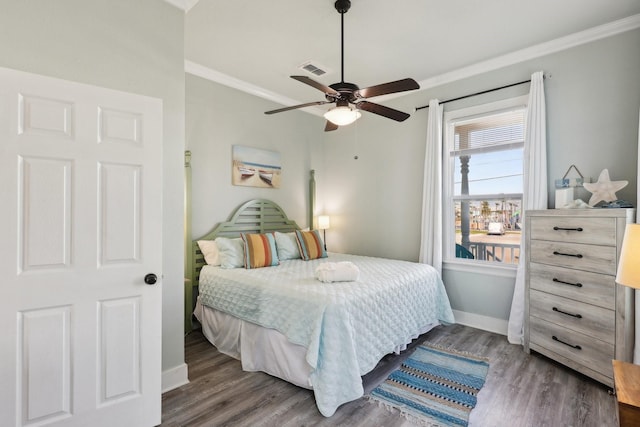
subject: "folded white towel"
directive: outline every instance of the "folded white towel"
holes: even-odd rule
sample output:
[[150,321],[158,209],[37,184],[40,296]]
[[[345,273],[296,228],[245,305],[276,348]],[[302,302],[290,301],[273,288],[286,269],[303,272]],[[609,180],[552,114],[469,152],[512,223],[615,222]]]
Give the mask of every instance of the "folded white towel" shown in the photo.
[[357,281],[360,273],[359,268],[351,262],[347,261],[341,262],[326,262],[319,265],[315,271],[316,278],[320,281],[329,283],[332,282]]

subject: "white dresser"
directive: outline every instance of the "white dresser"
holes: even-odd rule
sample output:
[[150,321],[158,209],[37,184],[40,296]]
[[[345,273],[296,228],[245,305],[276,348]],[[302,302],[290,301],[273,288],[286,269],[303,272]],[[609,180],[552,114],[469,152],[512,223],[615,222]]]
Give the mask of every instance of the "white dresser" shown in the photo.
[[624,314],[631,306],[631,291],[615,283],[617,263],[626,224],[634,221],[635,209],[601,209],[561,209],[528,211],[525,216],[526,252],[527,269],[525,299],[525,350],[538,352],[613,388],[612,358],[629,361],[631,349],[624,343],[630,340],[631,328]]

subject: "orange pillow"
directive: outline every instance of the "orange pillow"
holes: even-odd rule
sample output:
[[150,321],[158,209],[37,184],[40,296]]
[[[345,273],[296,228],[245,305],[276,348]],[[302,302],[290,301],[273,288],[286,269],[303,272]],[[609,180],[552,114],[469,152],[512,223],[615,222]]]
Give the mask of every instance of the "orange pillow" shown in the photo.
[[296,238],[301,256],[303,260],[309,260],[328,257],[324,248],[324,244],[317,230],[309,231],[303,231],[295,230]]
[[251,234],[241,233],[241,237],[244,243],[244,267],[248,269],[280,265],[279,264],[274,236],[272,233],[264,234]]

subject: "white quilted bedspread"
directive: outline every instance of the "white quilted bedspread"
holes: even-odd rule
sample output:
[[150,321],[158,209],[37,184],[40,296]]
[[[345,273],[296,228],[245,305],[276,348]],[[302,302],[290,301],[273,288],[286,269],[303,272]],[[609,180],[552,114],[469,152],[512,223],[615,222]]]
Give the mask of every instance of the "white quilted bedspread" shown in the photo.
[[[275,329],[282,333],[292,342],[307,347],[306,360],[313,369],[311,380],[319,412],[330,417],[341,404],[363,396],[361,376],[373,369],[380,359],[398,346],[409,342],[426,325],[439,322],[453,323],[454,319],[445,288],[436,270],[429,265],[395,260],[331,253],[328,258],[309,261],[295,260],[282,261],[279,266],[255,269],[222,269],[218,267],[205,266],[200,278],[200,297],[203,304],[265,327]],[[317,265],[328,262],[351,261],[360,268],[360,279],[354,282],[323,283],[313,278]]]

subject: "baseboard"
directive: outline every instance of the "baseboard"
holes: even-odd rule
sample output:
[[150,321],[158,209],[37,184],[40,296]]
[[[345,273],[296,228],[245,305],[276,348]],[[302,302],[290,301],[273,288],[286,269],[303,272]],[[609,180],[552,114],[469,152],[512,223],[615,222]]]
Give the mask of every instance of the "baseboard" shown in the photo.
[[499,319],[477,314],[455,310],[453,310],[454,315],[457,323],[506,336],[508,329],[508,321],[503,319]]
[[186,363],[177,366],[169,369],[162,372],[162,393],[172,390],[181,386],[185,384],[189,383],[188,376],[188,367]]

